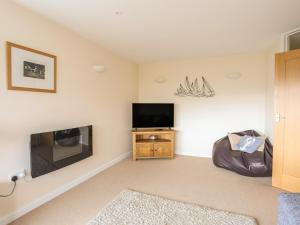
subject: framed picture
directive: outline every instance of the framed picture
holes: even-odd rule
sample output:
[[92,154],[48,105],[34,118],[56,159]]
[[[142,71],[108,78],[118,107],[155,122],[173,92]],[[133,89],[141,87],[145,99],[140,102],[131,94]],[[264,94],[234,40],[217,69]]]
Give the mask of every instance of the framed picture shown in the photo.
[[57,59],[56,56],[36,50],[16,44],[7,41],[7,80],[8,90],[17,90],[26,91],[45,92],[56,93],[56,63]]

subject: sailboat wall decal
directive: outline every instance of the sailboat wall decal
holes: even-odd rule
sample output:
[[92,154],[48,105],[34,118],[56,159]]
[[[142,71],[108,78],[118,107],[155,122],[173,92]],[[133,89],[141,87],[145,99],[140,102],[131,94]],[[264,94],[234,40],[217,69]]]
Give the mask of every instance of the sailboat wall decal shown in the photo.
[[186,96],[195,97],[212,97],[215,95],[215,91],[214,90],[210,85],[206,79],[202,76],[202,85],[200,88],[197,77],[194,82],[190,83],[188,76],[187,75],[185,81],[184,85],[182,84],[180,84],[179,89],[178,87],[174,95],[181,97],[188,97]]

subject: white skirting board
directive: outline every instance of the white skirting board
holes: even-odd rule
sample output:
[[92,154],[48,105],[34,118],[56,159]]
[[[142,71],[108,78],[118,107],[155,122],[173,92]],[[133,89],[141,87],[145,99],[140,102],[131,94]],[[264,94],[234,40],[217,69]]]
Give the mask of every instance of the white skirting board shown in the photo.
[[176,155],[190,156],[197,157],[208,158],[212,158],[212,155],[210,154],[205,154],[201,153],[203,154],[196,153],[198,154],[187,152],[176,152]]
[[70,182],[39,198],[22,207],[11,213],[1,218],[0,219],[0,225],[6,225],[17,219],[22,216],[36,208],[49,201],[69,190],[101,172],[106,169],[116,164],[130,155],[130,152],[127,152],[108,162],[100,166],[94,170]]

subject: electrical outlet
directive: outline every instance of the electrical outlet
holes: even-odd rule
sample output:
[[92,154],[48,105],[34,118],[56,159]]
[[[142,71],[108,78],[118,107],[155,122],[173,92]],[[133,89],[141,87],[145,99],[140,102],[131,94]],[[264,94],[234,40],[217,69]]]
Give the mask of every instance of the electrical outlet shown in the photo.
[[25,177],[26,175],[26,170],[24,169],[22,170],[21,170],[9,176],[9,180],[10,182],[13,176],[17,176],[18,177],[18,181],[19,180]]

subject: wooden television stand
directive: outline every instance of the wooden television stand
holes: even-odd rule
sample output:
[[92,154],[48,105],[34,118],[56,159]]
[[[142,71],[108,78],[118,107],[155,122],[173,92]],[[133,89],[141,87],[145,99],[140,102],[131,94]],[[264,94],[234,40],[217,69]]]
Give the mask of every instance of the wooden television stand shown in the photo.
[[132,131],[132,138],[133,152],[132,157],[133,155],[133,160],[139,159],[160,158],[165,158],[174,159],[175,130],[169,129],[137,129]]

